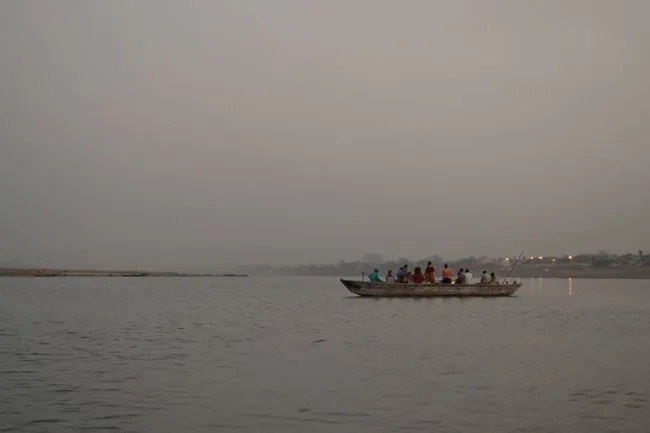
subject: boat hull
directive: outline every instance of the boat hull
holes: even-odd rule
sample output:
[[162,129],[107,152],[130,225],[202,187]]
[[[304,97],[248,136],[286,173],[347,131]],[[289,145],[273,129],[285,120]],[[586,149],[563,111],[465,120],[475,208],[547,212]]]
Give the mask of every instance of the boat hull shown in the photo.
[[357,295],[365,297],[494,297],[511,296],[521,287],[522,283],[498,284],[433,284],[377,283],[366,281],[357,281],[341,279],[341,283],[351,292]]

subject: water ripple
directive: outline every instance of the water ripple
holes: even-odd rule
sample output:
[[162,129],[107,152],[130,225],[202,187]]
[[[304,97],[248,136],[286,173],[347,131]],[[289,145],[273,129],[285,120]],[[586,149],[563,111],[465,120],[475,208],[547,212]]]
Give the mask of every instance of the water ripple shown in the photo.
[[524,286],[516,299],[372,300],[349,297],[336,279],[301,278],[237,279],[74,279],[46,280],[0,279],[0,389],[12,391],[0,393],[0,432],[61,432],[91,430],[174,432],[182,431],[347,432],[535,432],[570,431],[574,433],[646,431],[649,422],[650,360],[650,291],[633,281],[618,282],[614,292],[607,281],[573,281],[573,294],[568,298],[563,280],[544,280],[543,286]]

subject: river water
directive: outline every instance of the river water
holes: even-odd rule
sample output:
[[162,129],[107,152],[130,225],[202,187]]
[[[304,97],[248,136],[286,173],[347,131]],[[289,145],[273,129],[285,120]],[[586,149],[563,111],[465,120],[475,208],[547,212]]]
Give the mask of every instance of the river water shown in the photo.
[[650,281],[530,279],[513,298],[477,299],[367,299],[351,297],[336,278],[4,278],[0,279],[0,432],[65,432],[109,430],[129,432],[482,432],[650,432]]

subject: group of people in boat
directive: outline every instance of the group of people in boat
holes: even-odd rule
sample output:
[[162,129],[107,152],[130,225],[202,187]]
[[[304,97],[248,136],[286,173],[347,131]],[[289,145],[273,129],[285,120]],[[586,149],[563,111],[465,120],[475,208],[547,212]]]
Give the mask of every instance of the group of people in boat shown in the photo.
[[[472,272],[467,268],[460,268],[454,279],[452,270],[448,264],[444,264],[440,281],[436,281],[436,269],[430,260],[423,272],[420,266],[414,267],[413,272],[409,270],[408,264],[401,267],[394,276],[392,270],[388,270],[387,275],[383,281],[379,275],[379,271],[375,268],[369,275],[370,281],[375,282],[398,283],[405,283],[454,284],[474,284]],[[481,284],[499,284],[498,280],[494,272],[488,273],[484,269],[479,282]]]

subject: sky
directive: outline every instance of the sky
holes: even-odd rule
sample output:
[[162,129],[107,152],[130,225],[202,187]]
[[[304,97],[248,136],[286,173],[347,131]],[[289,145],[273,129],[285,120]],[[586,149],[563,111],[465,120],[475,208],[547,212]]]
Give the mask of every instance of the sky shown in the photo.
[[642,0],[405,0],[277,0],[1,1],[0,3],[0,263],[69,267],[120,267],[162,269],[218,269],[240,263],[324,263],[358,259],[365,253],[381,253],[385,258],[439,256],[451,259],[473,255],[508,256],[525,249],[531,256],[606,250],[614,252],[650,250],[650,170],[650,26],[650,2]]

